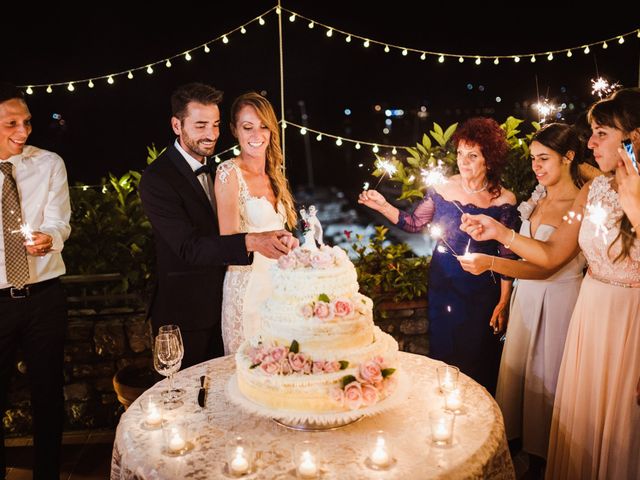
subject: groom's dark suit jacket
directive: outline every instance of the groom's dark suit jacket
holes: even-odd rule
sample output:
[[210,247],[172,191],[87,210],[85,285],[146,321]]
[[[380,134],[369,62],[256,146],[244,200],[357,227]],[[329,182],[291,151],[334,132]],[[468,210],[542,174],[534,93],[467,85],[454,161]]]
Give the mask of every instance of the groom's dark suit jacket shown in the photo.
[[171,145],[144,171],[140,184],[140,193],[144,210],[151,222],[155,239],[157,259],[157,280],[150,304],[149,313],[155,334],[159,326],[166,324],[176,324],[180,326],[185,346],[185,355],[182,364],[183,368],[223,354],[221,331],[221,310],[223,281],[227,264],[246,265],[252,263],[252,256],[246,251],[244,234],[220,236],[217,216],[193,170],[175,146]]

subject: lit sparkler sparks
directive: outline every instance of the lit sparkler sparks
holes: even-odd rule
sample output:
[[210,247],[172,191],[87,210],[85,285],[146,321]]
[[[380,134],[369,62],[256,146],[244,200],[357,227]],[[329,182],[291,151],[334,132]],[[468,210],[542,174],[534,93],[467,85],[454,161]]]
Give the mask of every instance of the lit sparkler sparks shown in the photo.
[[437,165],[429,168],[420,169],[420,171],[423,181],[426,186],[430,186],[439,185],[447,183],[448,179],[445,174],[444,166],[444,162],[442,160],[438,160]]
[[377,169],[382,170],[383,172],[374,188],[375,191],[381,182],[385,174],[388,174],[389,178],[391,178],[393,174],[397,173],[397,168],[391,161],[382,159],[379,158],[375,165]]
[[602,205],[600,201],[596,204],[586,206],[588,212],[585,218],[595,225],[596,229],[595,235],[598,236],[601,234],[604,241],[606,242],[606,236],[608,232],[608,228],[606,227],[606,223],[608,219],[608,213]]
[[611,84],[603,77],[599,77],[596,79],[591,79],[592,87],[592,95],[598,95],[599,98],[607,97],[620,86],[619,81]]
[[544,97],[540,102],[540,100],[532,106],[538,111],[540,124],[546,122],[548,117],[552,116],[555,112],[559,110],[557,106]]
[[33,230],[28,223],[24,222],[20,227],[20,229],[11,231],[11,233],[18,233],[22,234],[25,240],[28,245],[33,245],[34,241],[33,236]]
[[449,250],[456,256],[458,256],[456,252],[446,240],[444,239],[443,234],[443,228],[438,225],[430,225],[429,228],[430,233],[433,239],[440,239]]

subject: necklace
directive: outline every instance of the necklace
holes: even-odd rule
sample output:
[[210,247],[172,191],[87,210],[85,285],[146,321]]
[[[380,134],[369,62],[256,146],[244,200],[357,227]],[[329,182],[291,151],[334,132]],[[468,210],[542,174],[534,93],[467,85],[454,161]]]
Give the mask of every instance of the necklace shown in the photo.
[[459,182],[465,192],[468,194],[474,194],[479,193],[486,190],[488,185],[488,183],[486,179],[482,187],[478,189],[470,189],[466,187],[463,181]]

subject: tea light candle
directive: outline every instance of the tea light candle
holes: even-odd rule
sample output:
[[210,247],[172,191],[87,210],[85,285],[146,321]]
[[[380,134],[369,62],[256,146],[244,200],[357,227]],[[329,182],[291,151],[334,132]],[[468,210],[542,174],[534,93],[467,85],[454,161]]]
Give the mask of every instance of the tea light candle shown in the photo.
[[230,464],[230,469],[232,473],[237,474],[243,474],[248,472],[249,468],[249,462],[245,456],[243,447],[239,446],[236,449],[234,458]]
[[150,404],[148,412],[145,420],[148,426],[158,426],[162,420],[162,416],[159,410],[155,404]]
[[445,374],[442,384],[442,388],[445,390],[451,390],[455,387],[454,386],[453,380],[451,375],[448,370]]
[[169,442],[169,449],[174,452],[180,451],[184,448],[186,444],[185,440],[181,437],[179,433],[174,433],[171,437],[170,441]]
[[443,423],[439,423],[435,425],[432,433],[433,437],[436,442],[448,442],[451,435],[451,432],[447,425]]
[[387,467],[390,462],[390,457],[385,444],[384,438],[377,438],[376,445],[370,457],[371,462],[378,467]]
[[462,400],[461,395],[459,389],[454,389],[448,393],[445,400],[447,409],[455,412],[460,410],[462,406]]
[[318,468],[315,462],[313,457],[309,451],[303,451],[302,454],[302,458],[300,463],[298,467],[298,472],[302,478],[315,478],[318,472]]

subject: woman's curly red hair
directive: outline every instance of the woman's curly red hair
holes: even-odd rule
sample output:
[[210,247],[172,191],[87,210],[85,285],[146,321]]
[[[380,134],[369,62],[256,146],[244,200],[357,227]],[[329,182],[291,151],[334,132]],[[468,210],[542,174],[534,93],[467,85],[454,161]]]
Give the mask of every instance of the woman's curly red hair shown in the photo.
[[457,128],[452,138],[454,144],[456,149],[460,141],[470,144],[474,144],[479,146],[485,159],[487,183],[487,189],[495,198],[501,195],[500,177],[507,162],[507,154],[510,148],[504,131],[496,121],[490,118],[482,117],[477,117],[466,120],[461,126]]

